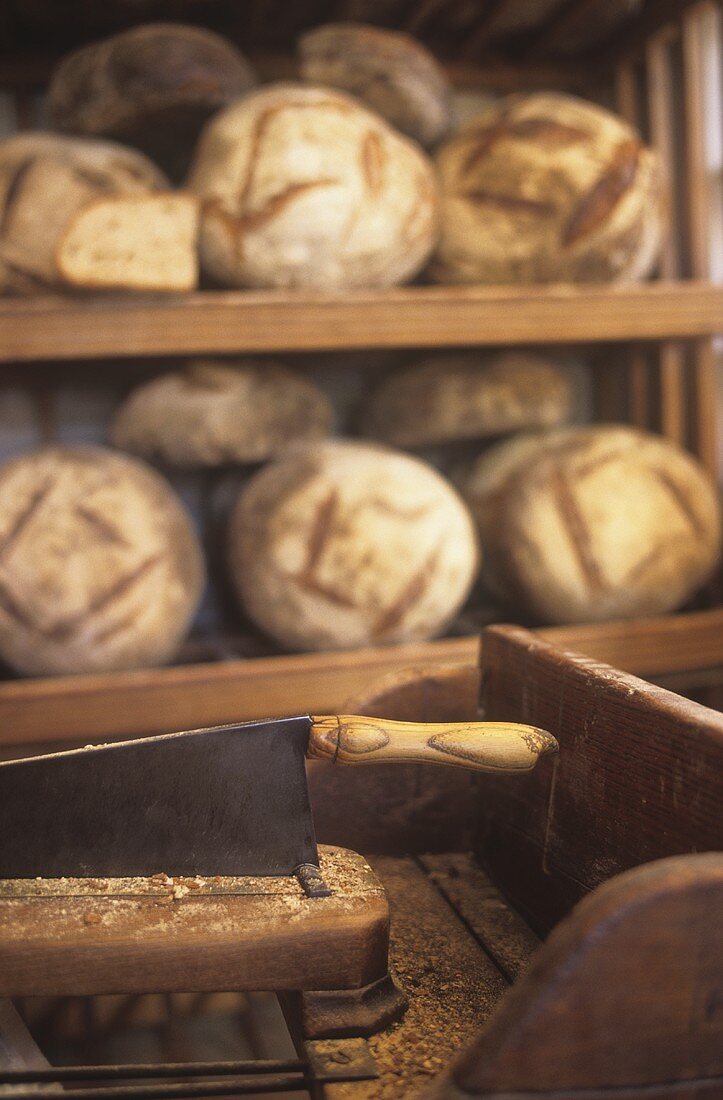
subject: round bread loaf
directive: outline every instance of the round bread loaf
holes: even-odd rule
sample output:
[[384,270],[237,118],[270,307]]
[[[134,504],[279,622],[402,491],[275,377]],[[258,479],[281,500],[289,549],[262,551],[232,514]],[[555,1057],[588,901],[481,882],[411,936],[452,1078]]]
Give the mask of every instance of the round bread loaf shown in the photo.
[[679,607],[710,575],[719,559],[721,515],[716,488],[697,460],[664,439],[622,425],[562,429],[543,435],[517,437],[492,448],[457,480],[477,520],[484,550],[483,576],[491,590],[514,607],[549,623],[596,621],[666,612]]
[[569,418],[572,404],[572,389],[566,371],[551,361],[531,353],[512,351],[488,358],[462,353],[441,353],[388,377],[370,398],[363,424],[365,434],[400,447],[415,447],[458,440],[479,439],[524,429],[559,426]]
[[455,491],[437,472],[417,459],[373,446],[335,441],[294,448],[254,476],[239,496],[230,525],[230,562],[234,584],[249,615],[284,647],[300,650],[336,649],[428,639],[443,630],[466,600],[477,569],[477,549],[473,521]]
[[437,153],[442,205],[442,238],[430,274],[439,282],[465,283],[632,282],[648,275],[657,257],[662,237],[662,192],[657,156],[625,121],[597,106],[563,94],[538,93],[504,98],[451,138]]
[[450,83],[433,56],[423,45],[407,34],[355,23],[332,23],[313,29],[302,36],[299,43],[301,77],[310,83],[338,88],[355,96],[399,130],[429,149],[448,135],[452,122],[452,92]]
[[102,200],[118,196],[146,196],[170,186],[163,174],[140,153],[111,142],[102,142],[38,132],[13,136],[0,142],[0,289],[32,293],[55,286],[64,278],[58,266],[62,245],[80,217],[90,208]]
[[433,167],[421,150],[352,98],[327,89],[280,83],[251,94],[210,120],[201,137],[188,185],[205,200],[201,234],[201,264],[219,282],[233,286],[335,288],[391,286],[412,278],[425,263],[437,238],[437,200]]
[[170,23],[141,25],[85,46],[62,59],[52,75],[49,88],[50,113],[58,130],[85,135],[113,137],[140,148],[177,178],[187,167],[191,151],[206,120],[214,113],[248,91],[257,81],[250,65],[229,40],[199,27]]
[[136,388],[118,410],[111,428],[110,439],[114,445],[147,458],[182,467],[215,466],[227,463],[250,463],[264,461],[289,444],[289,440],[321,438],[329,433],[332,421],[332,409],[324,394],[302,376],[278,364],[249,361],[235,364],[199,360],[190,364],[183,370],[164,374]]
[[11,460],[0,469],[0,655],[19,672],[31,674],[81,673],[140,667],[165,662],[173,656],[197,608],[204,580],[202,557],[191,521],[165,480],[143,464],[97,447],[49,447]]

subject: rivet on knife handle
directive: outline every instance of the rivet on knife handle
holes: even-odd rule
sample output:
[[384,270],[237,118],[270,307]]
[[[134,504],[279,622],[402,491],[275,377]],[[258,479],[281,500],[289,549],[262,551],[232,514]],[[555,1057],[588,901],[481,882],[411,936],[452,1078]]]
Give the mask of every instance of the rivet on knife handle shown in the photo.
[[522,772],[531,770],[541,755],[558,751],[556,739],[541,729],[527,725],[507,723],[412,723],[349,715],[311,716],[312,725],[307,752],[307,757],[328,760],[341,764],[404,763],[425,763],[453,766],[488,772]]

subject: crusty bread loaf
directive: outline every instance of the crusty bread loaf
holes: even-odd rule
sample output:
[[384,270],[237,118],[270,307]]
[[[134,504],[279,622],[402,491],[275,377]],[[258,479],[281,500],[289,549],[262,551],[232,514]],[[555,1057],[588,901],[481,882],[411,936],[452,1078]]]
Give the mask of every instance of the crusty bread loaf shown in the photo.
[[292,448],[252,478],[240,495],[232,515],[229,547],[232,578],[249,616],[284,646],[300,650],[337,649],[427,639],[443,630],[466,600],[478,565],[474,526],[465,506],[448,483],[433,468],[409,456],[364,444],[332,441]]
[[52,75],[49,88],[50,111],[56,127],[64,132],[116,138],[141,149],[176,178],[185,171],[194,145],[205,121],[216,111],[244,94],[256,83],[251,65],[227,39],[199,27],[170,23],[141,25],[85,46],[62,59]]
[[514,608],[550,623],[595,621],[665,612],[680,607],[711,574],[720,556],[720,507],[714,484],[696,460],[666,440],[622,425],[560,429],[548,434],[516,437],[493,448],[457,479],[478,523],[484,552],[483,573],[489,588]]
[[439,282],[467,283],[632,282],[648,275],[659,253],[663,222],[661,186],[657,156],[626,122],[597,106],[571,96],[549,93],[509,96],[491,107],[442,146],[437,155],[441,189],[442,219],[441,241],[430,273]]
[[31,674],[73,673],[139,667],[165,662],[173,656],[195,612],[203,585],[204,567],[191,520],[165,480],[144,464],[98,447],[55,447],[45,448],[11,460],[0,469],[0,655],[18,671]]
[[396,128],[429,149],[447,136],[452,124],[452,90],[448,79],[431,53],[410,35],[357,23],[332,23],[309,30],[299,41],[300,70],[303,79],[313,84],[334,87],[354,95]]
[[319,438],[328,434],[332,420],[332,409],[324,394],[302,376],[279,364],[249,360],[232,363],[199,360],[190,364],[183,370],[162,375],[136,388],[118,410],[111,428],[111,440],[116,446],[148,458],[183,467],[259,462],[268,459],[294,440]]
[[362,286],[390,286],[410,279],[425,265],[437,235],[437,200],[433,168],[421,150],[351,98],[331,90],[288,83],[270,86],[252,94],[218,114],[203,131],[189,179],[189,186],[204,199],[201,238],[201,262],[210,275],[223,284],[258,287],[308,287],[328,289]]
[[156,166],[140,154],[117,144],[43,133],[20,134],[0,142],[0,290],[29,293],[67,286],[136,288],[159,290],[189,290],[197,281],[197,201],[194,196],[168,193],[168,182]]
[[479,439],[525,429],[559,426],[569,418],[572,404],[572,388],[566,371],[550,359],[522,351],[512,351],[490,356],[452,351],[438,353],[386,378],[369,399],[363,422],[365,434],[397,446],[415,447],[458,440]]

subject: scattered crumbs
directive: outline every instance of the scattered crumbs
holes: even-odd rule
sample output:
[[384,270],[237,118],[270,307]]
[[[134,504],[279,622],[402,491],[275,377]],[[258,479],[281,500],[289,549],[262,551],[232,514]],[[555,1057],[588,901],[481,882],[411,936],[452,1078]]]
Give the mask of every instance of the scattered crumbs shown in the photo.
[[159,872],[151,876],[150,881],[155,884],[164,885],[172,885],[173,881],[167,874],[163,872]]
[[102,921],[102,917],[98,913],[90,911],[85,913],[83,919],[84,924],[90,926],[99,925]]
[[173,889],[173,895],[174,899],[179,900],[186,896],[190,892],[189,887],[185,885],[181,882],[174,884]]

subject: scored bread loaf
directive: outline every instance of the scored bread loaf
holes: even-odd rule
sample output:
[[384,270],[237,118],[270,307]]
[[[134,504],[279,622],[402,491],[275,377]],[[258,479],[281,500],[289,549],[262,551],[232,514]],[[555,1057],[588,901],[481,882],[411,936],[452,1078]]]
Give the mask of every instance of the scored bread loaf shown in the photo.
[[140,153],[117,144],[43,133],[17,134],[0,142],[0,290],[29,293],[67,286],[136,288],[160,290],[190,290],[197,280],[196,242],[198,217],[197,200],[190,195],[170,194],[165,176]]
[[493,447],[456,480],[476,519],[484,549],[483,576],[489,588],[513,607],[550,623],[596,621],[665,612],[681,606],[711,574],[720,557],[721,519],[717,490],[696,459],[664,439],[626,426],[601,426],[561,429],[545,434],[517,437]]
[[198,606],[205,573],[199,546],[190,518],[166,481],[144,464],[98,447],[55,447],[46,448],[10,460],[0,470],[0,656],[18,671],[30,674],[75,673],[139,667],[165,662],[173,656]]
[[62,59],[52,74],[49,89],[50,112],[56,127],[62,131],[91,136],[113,137],[139,148],[167,170],[175,179],[186,170],[193,146],[205,121],[216,111],[246,93],[256,82],[251,66],[230,41],[204,28],[172,23],[141,25],[85,46]]
[[204,200],[201,239],[201,264],[217,281],[231,286],[336,288],[389,286],[409,280],[423,267],[435,243],[437,231],[437,200],[433,167],[421,150],[352,98],[332,90],[288,83],[270,86],[255,92],[218,114],[203,131],[187,184]]
[[257,624],[284,646],[298,650],[338,649],[428,639],[443,630],[466,600],[477,569],[477,549],[473,521],[456,492],[435,470],[417,459],[374,446],[346,442],[331,441],[294,447],[254,476],[240,494],[231,518],[229,552],[231,575],[243,605]]
[[479,439],[525,429],[558,426],[569,418],[572,405],[572,388],[566,371],[550,359],[523,351],[511,351],[490,357],[458,352],[439,353],[388,377],[373,393],[366,408],[363,423],[365,434],[397,446],[415,447],[458,440]]
[[338,88],[355,96],[399,130],[428,148],[434,146],[448,134],[452,123],[452,88],[443,71],[433,56],[423,45],[407,34],[356,23],[333,23],[314,28],[301,36],[298,46],[302,79],[310,83]]
[[250,463],[264,461],[288,445],[290,440],[319,438],[329,434],[332,421],[332,409],[324,393],[302,376],[277,363],[242,360],[237,363],[199,360],[188,365],[184,370],[167,373],[140,386],[131,393],[116,413],[109,436],[114,445],[142,456],[176,466],[215,466],[226,463]]
[[657,155],[626,122],[602,108],[574,97],[553,92],[510,96],[496,103],[443,145],[436,155],[441,187],[442,223],[440,243],[430,273],[439,282],[465,283],[632,282],[650,273],[660,249],[663,220],[662,189]]

